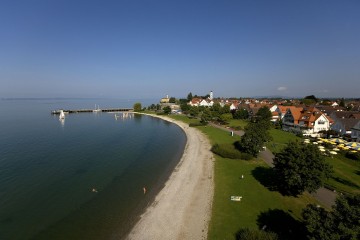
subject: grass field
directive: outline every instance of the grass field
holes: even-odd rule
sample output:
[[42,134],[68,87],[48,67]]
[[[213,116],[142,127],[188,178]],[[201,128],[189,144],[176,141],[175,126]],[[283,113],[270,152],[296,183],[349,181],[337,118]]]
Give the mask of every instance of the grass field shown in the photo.
[[272,141],[268,142],[266,145],[269,150],[274,153],[280,152],[286,145],[288,142],[298,140],[302,140],[300,139],[302,138],[298,137],[292,133],[286,132],[282,130],[273,128],[271,129],[270,130],[270,134],[272,137]]
[[229,125],[228,123],[227,126],[232,127],[241,127],[243,130],[248,123],[248,121],[240,119],[232,119],[229,121]]
[[334,173],[332,177],[326,181],[326,185],[337,190],[338,191],[353,194],[360,194],[360,161],[353,160],[349,159],[342,155],[339,154],[332,157],[326,157],[326,161],[333,166]]
[[[215,156],[215,189],[211,221],[209,227],[208,239],[236,239],[235,235],[241,228],[248,227],[254,229],[260,229],[265,225],[270,229],[282,236],[282,239],[302,239],[304,238],[300,222],[302,209],[309,203],[316,203],[316,200],[306,193],[297,198],[293,197],[283,196],[279,192],[270,190],[272,170],[263,162],[258,160],[245,161],[243,160],[232,160]],[[207,135],[212,144],[231,144],[235,141],[241,138],[238,136],[231,137],[228,132],[208,126],[202,126],[197,128]],[[194,121],[183,116],[174,115],[170,117],[189,123]],[[230,201],[230,197],[234,195],[243,197],[240,202]],[[243,180],[240,175],[244,176]]]

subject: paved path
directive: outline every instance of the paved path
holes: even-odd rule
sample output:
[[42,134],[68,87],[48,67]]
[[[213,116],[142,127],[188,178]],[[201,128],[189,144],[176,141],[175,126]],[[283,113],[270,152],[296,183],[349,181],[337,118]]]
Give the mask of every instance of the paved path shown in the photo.
[[[335,200],[337,196],[336,192],[334,192],[326,188],[322,187],[315,192],[311,194],[312,196],[326,207],[331,209],[331,206],[335,204]],[[272,152],[270,150],[266,149],[259,154],[259,157],[263,159],[269,166],[273,167],[273,160],[274,156]],[[219,128],[230,132],[234,130],[212,123],[210,123],[211,126]],[[244,131],[239,130],[241,131],[234,131],[234,134],[241,136],[244,134]]]

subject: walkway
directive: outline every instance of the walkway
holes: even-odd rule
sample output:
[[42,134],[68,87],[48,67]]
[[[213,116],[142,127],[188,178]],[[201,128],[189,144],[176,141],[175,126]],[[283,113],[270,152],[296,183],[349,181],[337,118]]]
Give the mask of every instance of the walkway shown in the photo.
[[[326,207],[331,209],[331,206],[335,204],[335,201],[337,196],[336,192],[334,192],[326,188],[322,187],[315,192],[310,194],[312,195],[312,196]],[[259,154],[259,157],[263,159],[270,167],[273,167],[273,160],[274,156],[272,152],[270,150],[266,149]],[[209,123],[211,126],[222,129],[229,132],[233,131],[234,130],[213,123]],[[244,134],[244,131],[239,130],[241,131],[234,131],[234,134],[241,136]]]

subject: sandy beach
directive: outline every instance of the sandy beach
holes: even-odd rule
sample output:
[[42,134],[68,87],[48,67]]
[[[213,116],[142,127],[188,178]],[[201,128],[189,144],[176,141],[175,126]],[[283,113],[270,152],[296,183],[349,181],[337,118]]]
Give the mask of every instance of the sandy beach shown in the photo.
[[210,151],[210,144],[205,135],[195,128],[191,128],[185,123],[168,118],[164,116],[155,116],[178,125],[183,129],[187,137],[187,143],[182,158],[174,170],[163,188],[156,197],[152,205],[148,207],[128,236],[128,239],[134,240],[147,239],[207,239],[208,226],[211,215],[211,208],[214,189],[213,174],[213,157]]

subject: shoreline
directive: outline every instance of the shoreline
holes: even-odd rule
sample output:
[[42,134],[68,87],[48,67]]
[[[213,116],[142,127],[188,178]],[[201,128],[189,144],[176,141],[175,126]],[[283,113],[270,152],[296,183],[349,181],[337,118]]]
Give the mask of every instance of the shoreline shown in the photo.
[[214,159],[210,149],[210,145],[209,141],[205,135],[195,128],[191,128],[185,123],[164,116],[145,114],[152,117],[156,117],[175,124],[179,126],[186,134],[187,140],[183,154],[179,162],[174,169],[164,186],[156,196],[154,200],[150,206],[146,208],[145,212],[141,215],[139,220],[131,230],[126,239],[136,240],[143,239],[207,239],[208,227],[211,216],[212,203],[214,191],[214,182],[213,178],[214,164]]

